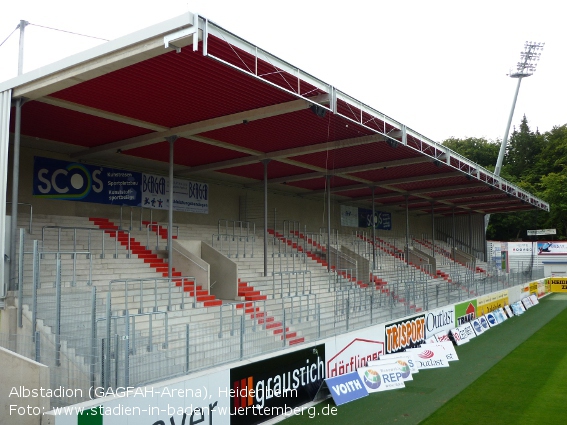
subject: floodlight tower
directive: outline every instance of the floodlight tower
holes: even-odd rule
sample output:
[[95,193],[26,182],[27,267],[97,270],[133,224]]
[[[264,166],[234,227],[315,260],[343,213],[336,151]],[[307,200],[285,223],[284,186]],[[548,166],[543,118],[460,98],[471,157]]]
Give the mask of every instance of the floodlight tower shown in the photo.
[[499,176],[507,144],[509,132],[519,91],[522,78],[531,76],[535,72],[537,63],[542,52],[537,52],[543,50],[545,43],[533,42],[525,42],[524,50],[521,54],[520,62],[517,63],[517,71],[508,75],[512,78],[517,78],[518,81],[506,129],[499,153],[494,173],[497,176]]

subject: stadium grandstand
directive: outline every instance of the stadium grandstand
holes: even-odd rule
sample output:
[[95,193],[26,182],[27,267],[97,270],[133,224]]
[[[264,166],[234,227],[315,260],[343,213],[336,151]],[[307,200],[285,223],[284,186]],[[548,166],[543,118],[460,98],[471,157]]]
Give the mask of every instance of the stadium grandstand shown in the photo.
[[48,366],[50,388],[78,389],[50,396],[48,409],[89,401],[93,388],[111,389],[143,386],[185,376],[214,377],[220,366],[306,349],[314,351],[324,339],[431,310],[543,278],[543,267],[505,273],[496,268],[487,252],[484,215],[550,208],[544,201],[390,117],[198,15],[188,13],[0,83],[0,194],[6,207],[0,211],[0,229],[3,285],[0,289],[0,346]]

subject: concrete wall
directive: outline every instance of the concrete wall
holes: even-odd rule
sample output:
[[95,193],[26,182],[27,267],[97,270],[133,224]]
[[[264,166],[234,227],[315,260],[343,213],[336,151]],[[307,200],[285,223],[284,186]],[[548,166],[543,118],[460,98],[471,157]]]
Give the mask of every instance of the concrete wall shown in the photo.
[[[22,390],[36,390],[40,395],[42,390],[51,389],[49,371],[48,367],[0,347],[0,383],[0,423],[19,425],[40,425],[41,415],[37,414],[50,411],[50,397],[35,397],[30,394],[25,394]],[[16,410],[19,406],[20,410]]]
[[198,285],[210,292],[210,266],[208,263],[201,259],[201,241],[193,241],[174,239],[173,242],[173,264],[175,264],[175,269],[181,272],[183,276],[188,276],[195,277],[197,286]]
[[210,289],[210,293],[220,299],[225,300],[236,300],[238,296],[238,265],[227,257],[217,251],[208,244],[203,242],[201,246],[202,259],[210,265],[210,278],[211,284]]

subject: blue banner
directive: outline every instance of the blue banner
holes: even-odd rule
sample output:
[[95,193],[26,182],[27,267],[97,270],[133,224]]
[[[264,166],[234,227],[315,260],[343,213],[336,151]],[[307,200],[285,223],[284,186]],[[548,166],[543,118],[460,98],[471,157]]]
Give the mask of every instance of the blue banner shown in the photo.
[[387,212],[383,212],[375,210],[375,215],[372,221],[372,210],[368,209],[358,208],[358,219],[359,227],[364,228],[371,227],[374,220],[375,229],[384,230],[392,230],[391,213]]
[[367,396],[368,392],[360,379],[358,372],[353,372],[331,378],[325,379],[326,384],[337,406]]
[[33,196],[48,199],[78,201],[105,204],[136,206],[141,205],[141,173],[98,166],[89,165],[75,162],[71,162],[35,156],[34,161]]

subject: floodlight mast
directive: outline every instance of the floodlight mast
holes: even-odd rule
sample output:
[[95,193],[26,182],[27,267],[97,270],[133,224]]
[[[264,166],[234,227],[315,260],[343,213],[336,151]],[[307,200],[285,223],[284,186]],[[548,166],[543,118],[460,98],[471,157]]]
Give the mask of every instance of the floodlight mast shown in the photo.
[[[537,64],[541,55],[539,51],[543,50],[545,43],[535,42],[525,42],[524,50],[521,54],[521,58],[516,67],[516,72],[508,74],[511,78],[517,78],[518,81],[504,137],[501,144],[494,173],[494,174],[499,177],[507,145],[508,137],[517,99],[522,78],[531,76],[535,72]],[[490,214],[485,215],[485,232],[488,226],[490,218]]]
[[545,43],[533,42],[526,42],[521,57],[520,62],[517,63],[517,71],[508,75],[512,78],[517,78],[518,80],[513,102],[504,136],[501,145],[494,173],[497,177],[500,175],[503,160],[507,145],[508,137],[517,99],[522,78],[531,76],[534,73],[541,54],[538,50],[543,50]]

